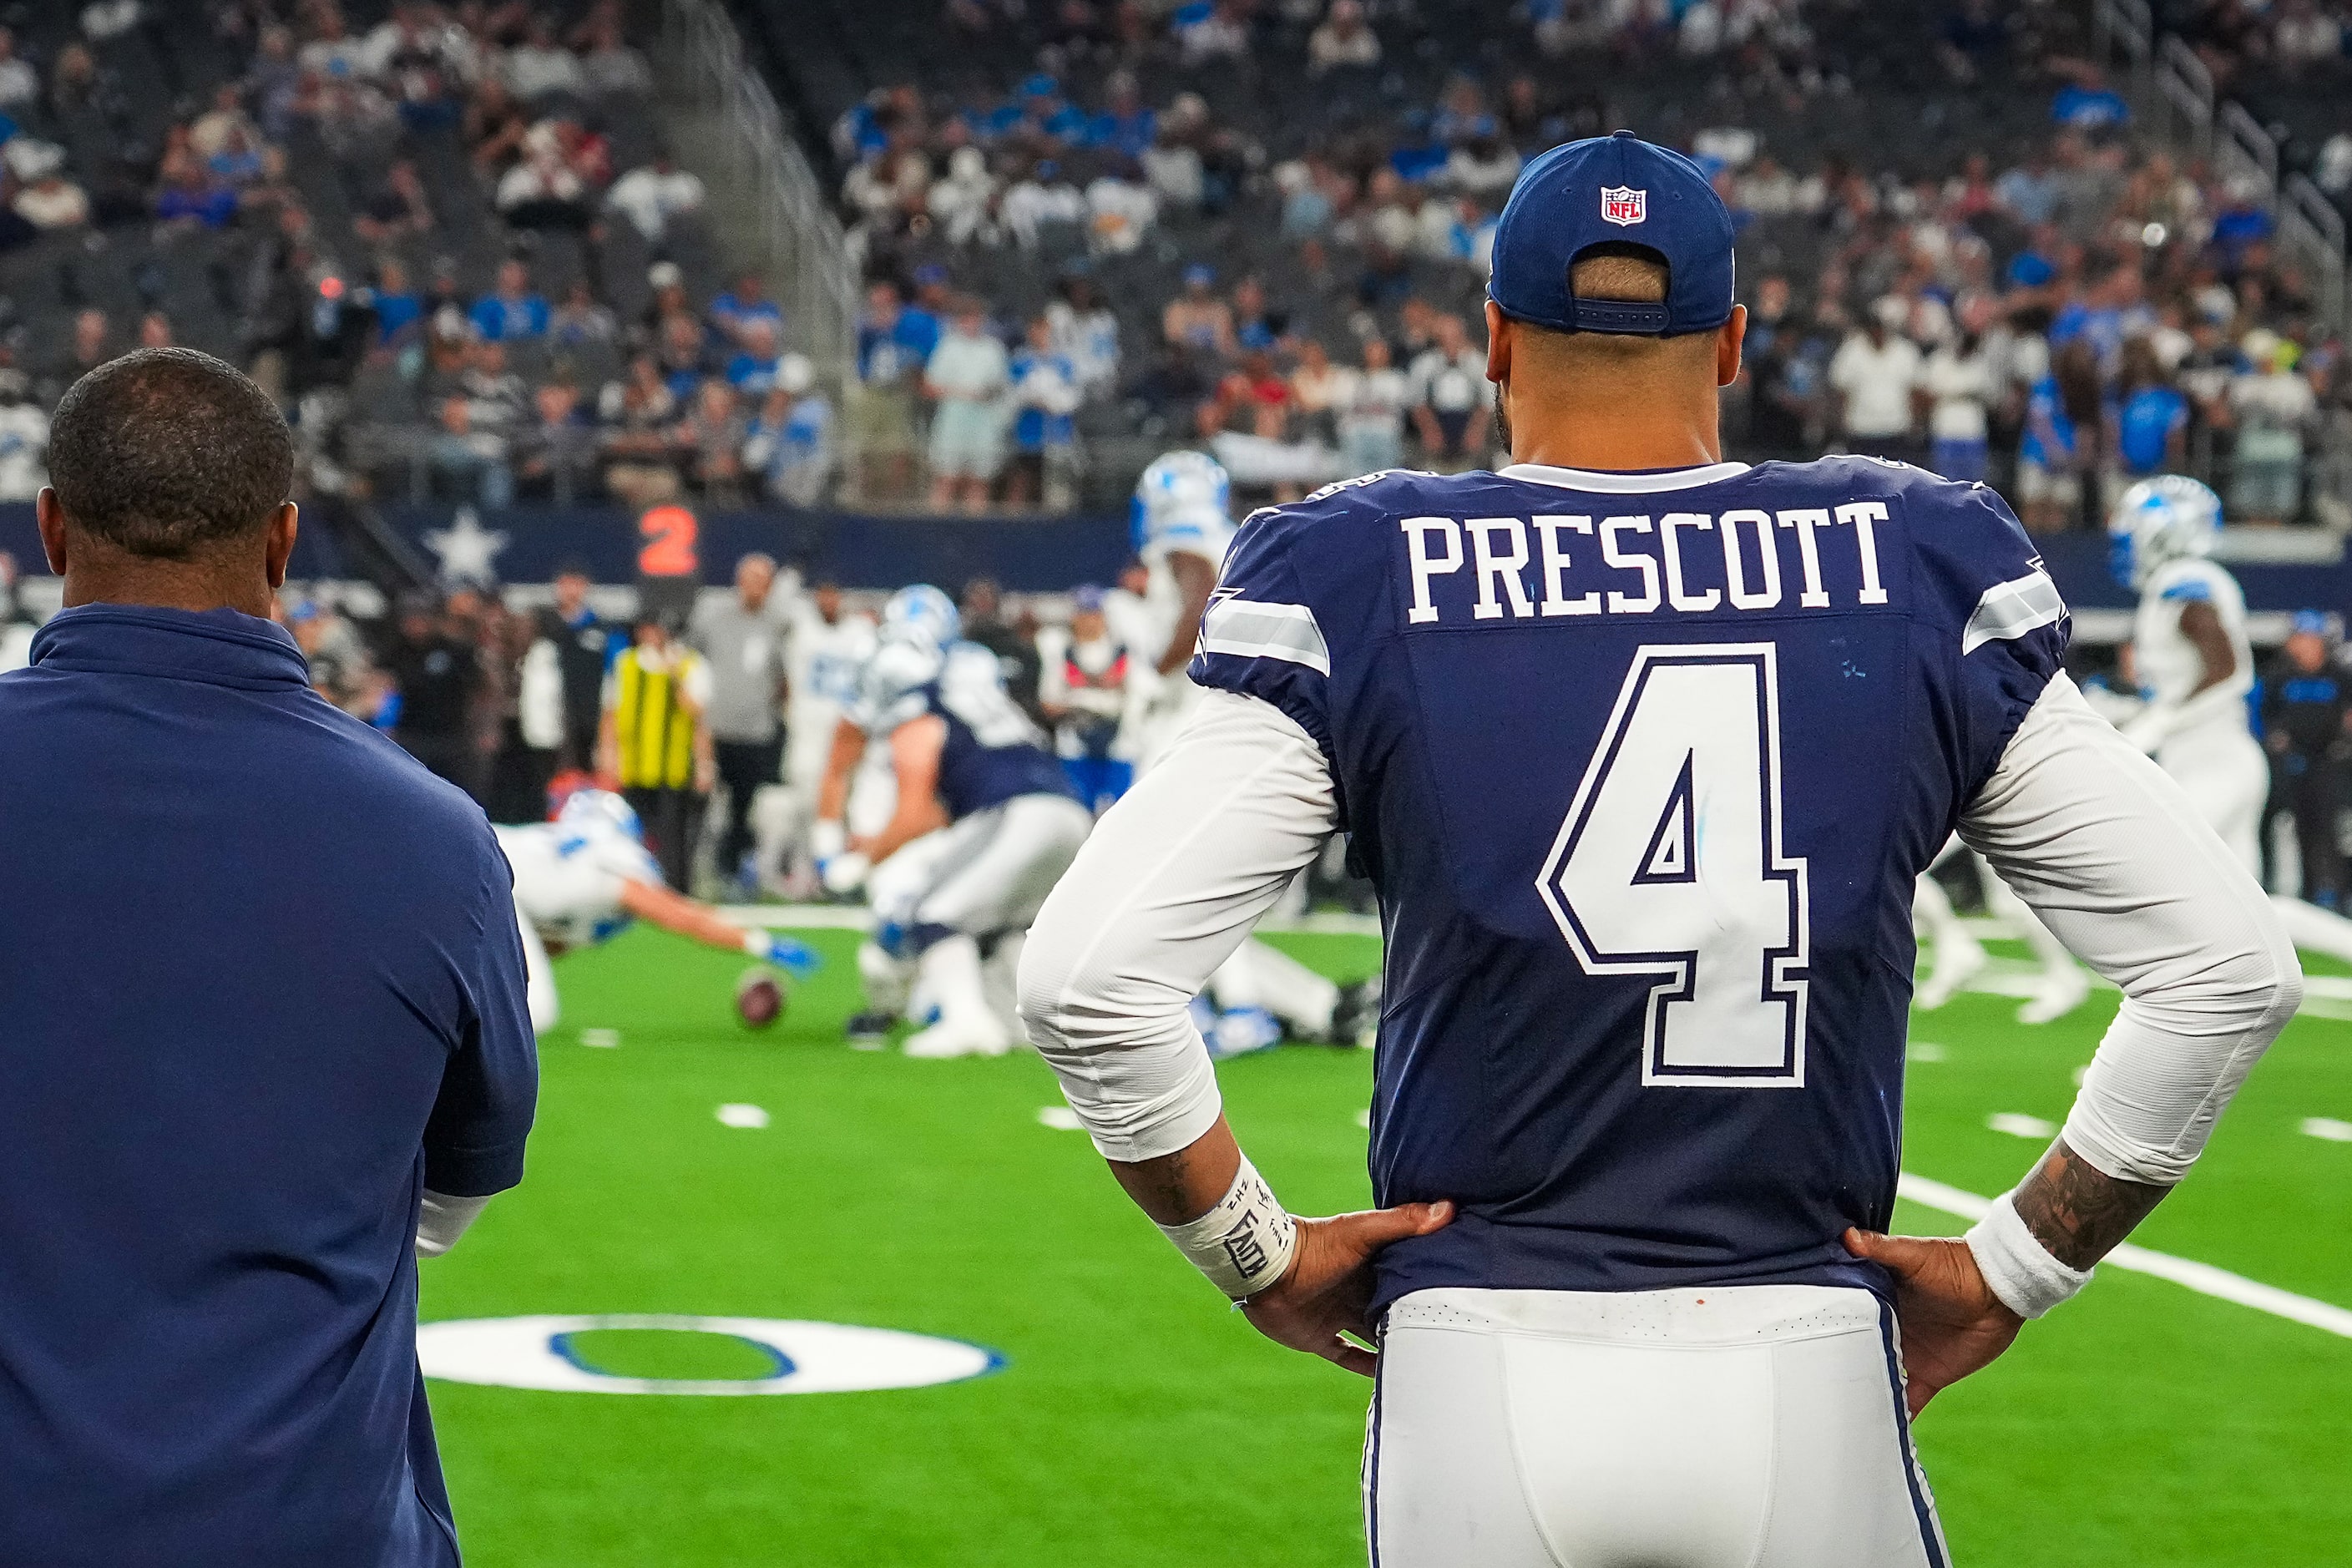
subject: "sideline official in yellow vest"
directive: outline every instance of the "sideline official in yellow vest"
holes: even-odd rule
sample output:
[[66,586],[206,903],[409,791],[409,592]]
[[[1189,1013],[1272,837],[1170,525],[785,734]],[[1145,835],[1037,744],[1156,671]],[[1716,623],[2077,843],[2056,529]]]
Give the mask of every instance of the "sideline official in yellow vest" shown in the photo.
[[681,640],[668,613],[641,613],[635,624],[633,645],[619,656],[607,677],[600,736],[600,772],[614,782],[640,816],[647,843],[671,888],[688,893],[692,854],[716,774],[714,747],[706,718],[711,683],[708,664]]

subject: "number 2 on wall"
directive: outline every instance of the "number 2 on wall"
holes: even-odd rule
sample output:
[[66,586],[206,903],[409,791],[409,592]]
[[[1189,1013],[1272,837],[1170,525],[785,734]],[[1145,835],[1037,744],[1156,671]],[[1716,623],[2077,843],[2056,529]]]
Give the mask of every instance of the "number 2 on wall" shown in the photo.
[[1783,773],[1775,647],[1765,642],[1640,647],[1538,883],[1540,894],[1588,974],[1655,975],[1643,1016],[1643,1082],[1658,1086],[1802,1087],[1809,940],[1806,861],[1781,851]]

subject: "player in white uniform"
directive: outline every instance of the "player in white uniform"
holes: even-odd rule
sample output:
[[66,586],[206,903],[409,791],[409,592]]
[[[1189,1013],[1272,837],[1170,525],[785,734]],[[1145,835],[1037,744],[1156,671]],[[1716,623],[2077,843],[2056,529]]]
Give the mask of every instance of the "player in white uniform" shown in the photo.
[[762,796],[766,813],[758,823],[762,879],[770,885],[788,885],[797,877],[803,891],[814,867],[810,831],[817,819],[817,804],[840,717],[856,697],[858,677],[876,647],[877,630],[871,616],[846,609],[839,584],[822,578],[806,595],[796,597],[788,617],[787,683],[789,690],[783,791]]
[[[1186,672],[1207,605],[1234,536],[1229,477],[1221,464],[1203,452],[1179,450],[1157,458],[1139,479],[1131,506],[1134,545],[1149,574],[1139,624],[1143,653],[1130,671],[1128,726],[1139,779],[1145,776],[1189,721],[1202,693]],[[1206,992],[1220,1015],[1204,1032],[1220,1056],[1273,1044],[1286,1032],[1304,1040],[1341,1044],[1367,1043],[1380,1002],[1377,978],[1342,988],[1255,937],[1242,943],[1211,978]]]
[[[1005,691],[997,658],[985,647],[952,640],[958,619],[943,594],[921,584],[901,592],[886,609],[880,644],[864,673],[856,705],[842,722],[837,764],[879,742],[891,756],[898,788],[894,816],[878,832],[845,839],[824,863],[826,885],[841,892],[868,880],[877,929],[860,952],[860,970],[877,1011],[898,1013],[918,987],[939,1007],[938,1022],[908,1039],[906,1052],[919,1058],[1004,1054],[1014,1033],[988,1000],[983,953],[1005,951],[1017,960],[1017,942],[1086,837],[1093,820],[1035,727]],[[828,777],[827,807],[843,805],[844,782],[838,771]]]
[[[2115,575],[2142,594],[2134,626],[2134,669],[2149,696],[2137,710],[2120,720],[2120,730],[2179,782],[2198,810],[2244,865],[2259,878],[2261,821],[2270,785],[2268,761],[2252,731],[2248,699],[2255,679],[2243,595],[2233,575],[2209,556],[2221,522],[2221,500],[2210,488],[2193,479],[2168,474],[2137,483],[2125,492],[2108,522]],[[2278,894],[2273,901],[2295,945],[2352,963],[2352,921],[2301,900]]]
[[493,827],[512,870],[513,896],[527,965],[529,1011],[535,1033],[543,1035],[558,1022],[561,1008],[550,955],[604,942],[638,918],[699,942],[805,973],[816,965],[816,954],[799,942],[763,930],[743,930],[725,921],[712,908],[666,888],[659,868],[643,842],[635,812],[618,795],[601,789],[573,791],[551,822]]
[[1129,726],[1135,735],[1139,776],[1164,752],[1197,704],[1200,690],[1185,672],[1203,615],[1235,530],[1230,516],[1230,479],[1220,463],[1204,453],[1177,450],[1154,460],[1139,479],[1130,509],[1134,547],[1146,567],[1147,584],[1135,633],[1140,639],[1139,667],[1129,679]]
[[1915,924],[1933,948],[1929,976],[1915,992],[1915,1005],[1925,1011],[1939,1008],[1983,970],[1990,960],[1981,944],[1965,927],[1932,871],[1958,854],[1968,853],[1973,858],[1989,913],[2025,939],[2042,963],[2042,976],[2034,993],[2016,1011],[2019,1023],[2040,1026],[2064,1016],[2088,998],[2089,980],[2072,954],[1980,855],[1967,850],[1956,834],[1915,886],[1913,913]]

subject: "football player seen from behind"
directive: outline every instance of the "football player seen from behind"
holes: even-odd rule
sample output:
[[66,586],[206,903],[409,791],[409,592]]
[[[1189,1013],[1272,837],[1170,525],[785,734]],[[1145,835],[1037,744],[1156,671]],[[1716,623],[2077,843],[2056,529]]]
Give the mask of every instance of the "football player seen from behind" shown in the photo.
[[[1093,822],[1039,731],[1006,692],[994,654],[954,638],[960,626],[953,605],[936,587],[903,589],[886,607],[879,646],[862,676],[855,710],[845,717],[824,804],[835,849],[823,868],[827,885],[843,892],[868,880],[877,929],[860,954],[861,973],[876,1010],[896,1015],[917,985],[938,1005],[939,1021],[907,1040],[908,1055],[930,1058],[1003,1054],[1013,1037],[986,998],[982,950],[1019,939]],[[848,772],[868,744],[887,745],[897,781],[897,808],[888,823],[873,835],[849,839],[840,827]]]
[[[1498,473],[1372,475],[1250,517],[1223,563],[1191,668],[1200,709],[1155,768],[1105,816],[1035,922],[1021,968],[1022,1016],[1114,1175],[1175,1246],[1269,1338],[1379,1378],[1361,1476],[1373,1557],[1386,1568],[1549,1568],[1561,1563],[1675,1563],[1677,1568],[1943,1568],[1948,1556],[1911,1447],[1907,1418],[2068,1296],[2194,1163],[2228,1100],[2298,1003],[2301,979],[2272,905],[2172,781],[2087,708],[2063,669],[2068,614],[2025,531],[1993,491],[1864,456],[1753,467],[1722,459],[1717,394],[1738,378],[1746,313],[1733,300],[1732,217],[1697,165],[1625,133],[1557,147],[1523,170],[1495,235],[1487,367],[1512,463]],[[2073,951],[2125,993],[2061,1136],[1965,1239],[1894,1238],[1916,880],[1956,830]],[[1319,1219],[1290,1215],[1242,1152],[1186,1003],[1295,876],[1339,832],[1381,895],[1387,973],[1370,1121],[1374,1211]]]
[[551,955],[606,942],[638,918],[690,939],[805,974],[818,963],[814,952],[788,937],[730,923],[712,908],[668,889],[643,840],[635,812],[618,795],[585,787],[569,794],[551,822],[492,828],[512,870],[514,903],[526,960],[528,1006],[534,1032],[542,1036],[557,1023],[561,1010]]

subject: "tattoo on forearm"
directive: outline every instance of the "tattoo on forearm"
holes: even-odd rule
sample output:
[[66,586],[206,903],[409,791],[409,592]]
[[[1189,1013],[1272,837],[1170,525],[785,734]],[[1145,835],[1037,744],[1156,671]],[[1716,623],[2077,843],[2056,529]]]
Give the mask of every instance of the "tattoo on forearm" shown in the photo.
[[2014,1207],[2032,1233],[2052,1254],[2071,1268],[2086,1270],[2120,1243],[2169,1191],[2168,1187],[2120,1181],[2104,1173],[2081,1158],[2060,1138],[2013,1195]]

